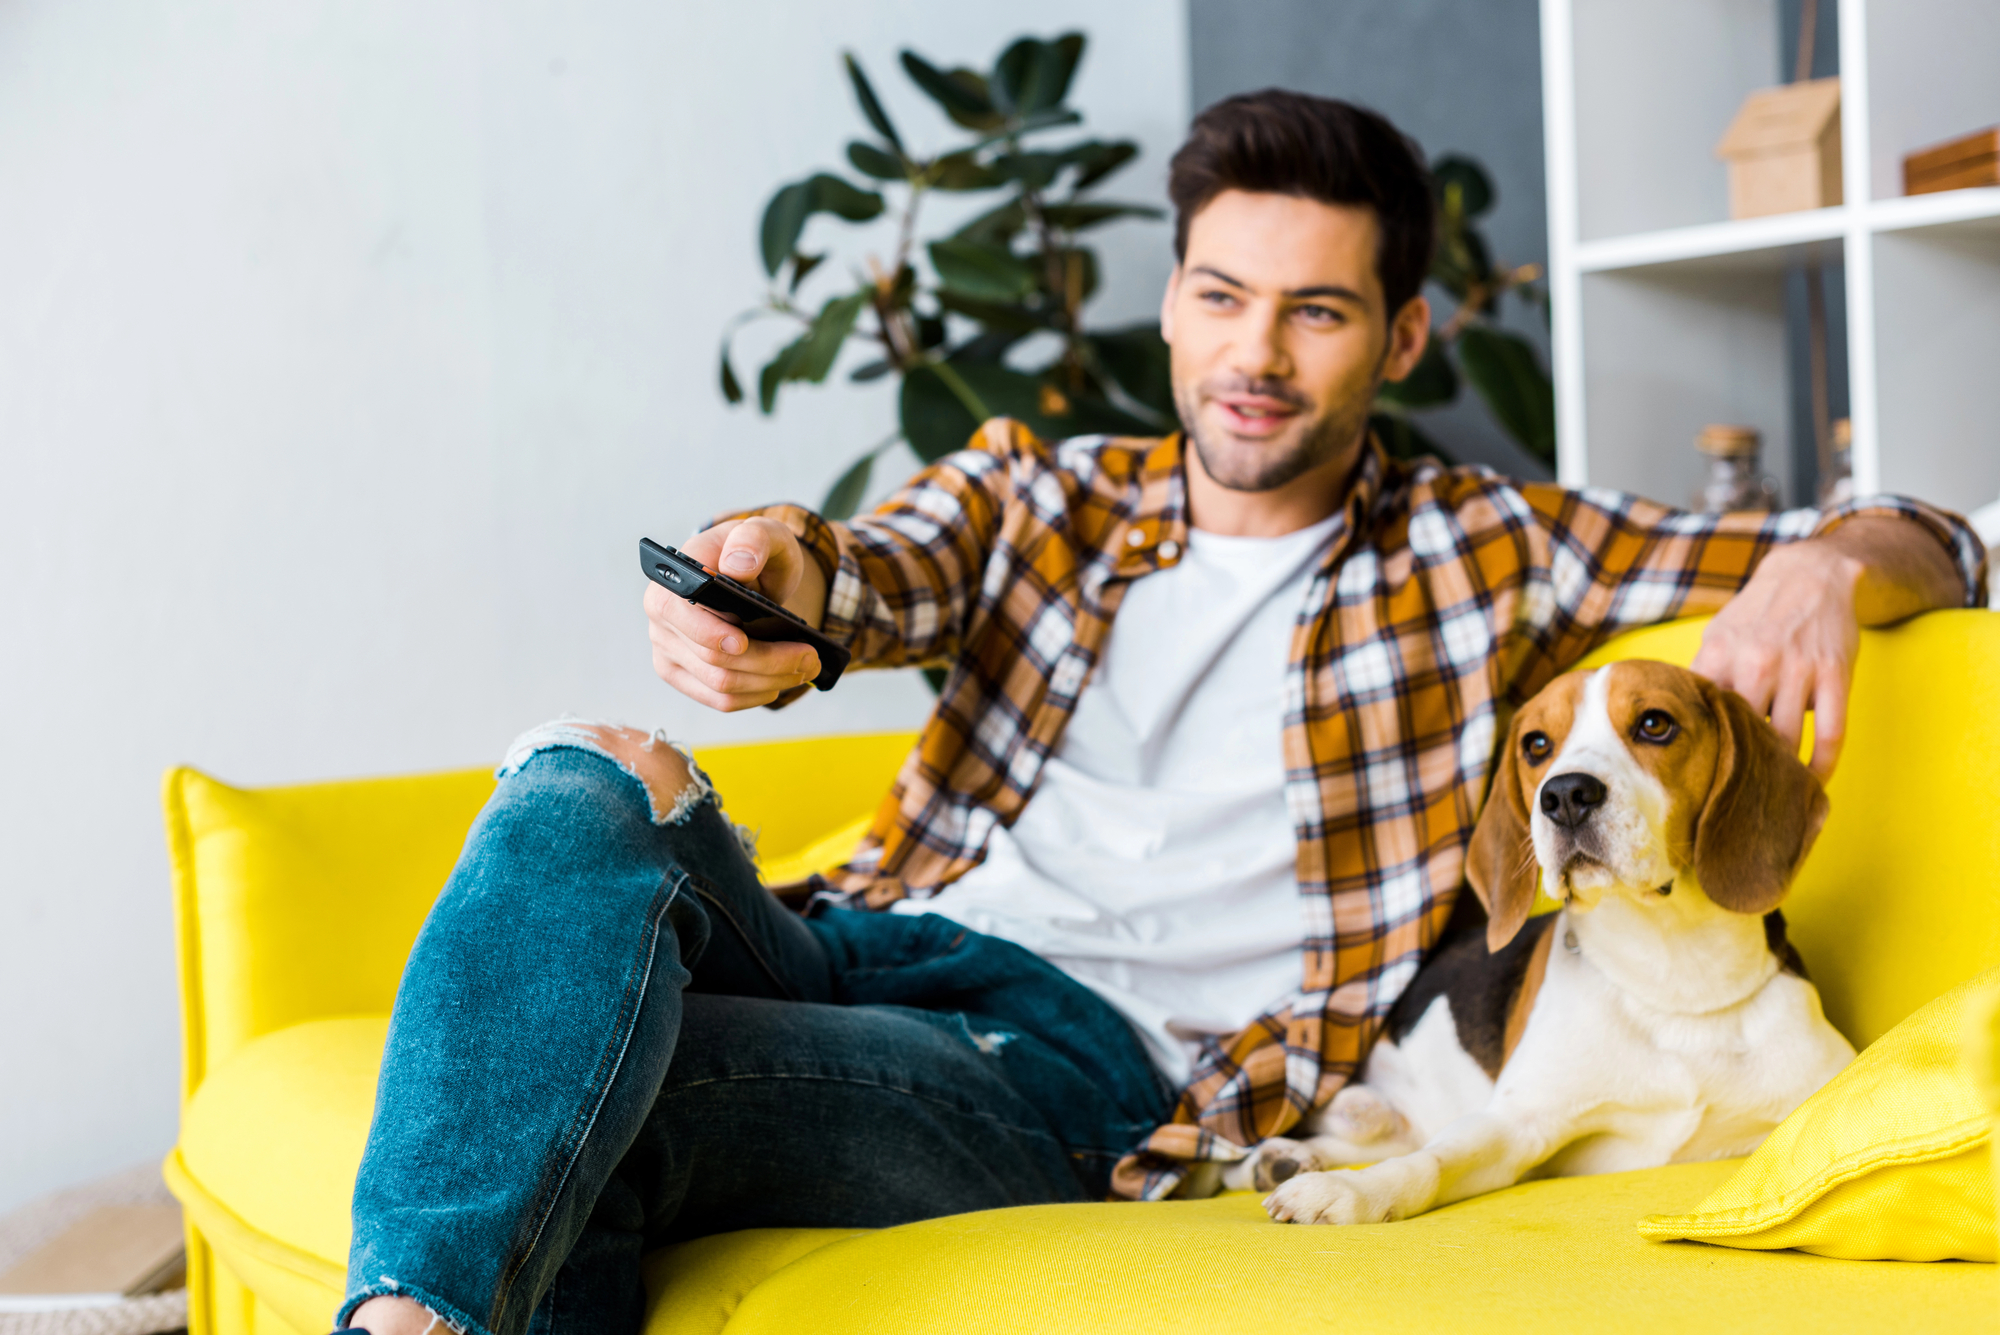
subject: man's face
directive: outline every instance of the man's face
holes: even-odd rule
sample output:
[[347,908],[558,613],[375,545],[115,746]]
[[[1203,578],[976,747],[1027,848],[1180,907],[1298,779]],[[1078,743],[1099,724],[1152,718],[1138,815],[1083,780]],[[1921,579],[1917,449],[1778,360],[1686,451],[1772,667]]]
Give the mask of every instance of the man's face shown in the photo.
[[1185,258],[1170,281],[1162,311],[1162,331],[1170,345],[1175,402],[1203,468],[1221,487],[1244,492],[1274,491],[1316,467],[1356,455],[1378,383],[1406,375],[1421,354],[1430,314],[1420,297],[1391,319],[1376,270],[1379,224],[1373,210],[1283,195],[1230,190],[1220,194],[1191,219]]

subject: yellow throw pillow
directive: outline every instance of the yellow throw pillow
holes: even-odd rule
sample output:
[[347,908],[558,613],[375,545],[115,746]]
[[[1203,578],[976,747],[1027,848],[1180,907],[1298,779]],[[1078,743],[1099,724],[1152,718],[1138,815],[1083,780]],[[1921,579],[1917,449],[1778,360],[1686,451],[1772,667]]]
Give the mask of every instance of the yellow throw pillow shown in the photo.
[[1661,1241],[1688,1239],[1747,1249],[1790,1249],[1850,1259],[1995,1261],[1996,1252],[1995,1187],[1989,1149],[1994,1115],[1961,1058],[1961,1039],[1992,1011],[2000,969],[1994,969],[1933,1000],[1868,1047],[1850,1066],[1789,1116],[1738,1172],[1688,1215],[1648,1217],[1638,1225],[1642,1236]]

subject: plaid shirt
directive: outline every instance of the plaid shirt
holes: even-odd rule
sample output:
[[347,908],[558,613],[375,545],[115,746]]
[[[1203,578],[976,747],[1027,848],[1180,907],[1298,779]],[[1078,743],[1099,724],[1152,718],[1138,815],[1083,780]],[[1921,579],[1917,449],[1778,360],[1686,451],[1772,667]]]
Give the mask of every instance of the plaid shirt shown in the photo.
[[[1207,1044],[1173,1117],[1116,1169],[1116,1193],[1151,1200],[1171,1193],[1193,1160],[1233,1160],[1331,1098],[1357,1070],[1387,1013],[1442,930],[1464,879],[1466,849],[1486,790],[1493,753],[1509,713],[1601,642],[1626,629],[1722,607],[1773,544],[1818,534],[1856,513],[1894,514],[1921,522],[1942,540],[1975,597],[1984,551],[1962,522],[1912,501],[1877,497],[1831,510],[1715,515],[1680,512],[1622,493],[1513,482],[1481,468],[1398,462],[1369,445],[1291,635],[1282,743],[1304,921],[1301,986],[1237,1035]],[[760,510],[798,533],[829,578],[824,632],[851,648],[857,666],[939,665],[951,669],[936,707],[855,859],[830,880],[841,893],[872,908],[935,892],[982,861],[991,832],[1020,815],[1065,727],[1130,582],[1173,563],[1188,541],[1181,439],[1078,438],[1047,446],[1016,423],[996,418],[964,450],[932,466],[870,515],[837,525],[793,505]]]

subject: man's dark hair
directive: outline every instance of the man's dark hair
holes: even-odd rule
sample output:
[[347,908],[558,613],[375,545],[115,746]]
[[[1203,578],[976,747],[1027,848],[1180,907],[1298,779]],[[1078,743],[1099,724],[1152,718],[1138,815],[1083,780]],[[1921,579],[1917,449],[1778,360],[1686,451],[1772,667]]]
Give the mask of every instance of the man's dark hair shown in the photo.
[[1191,218],[1226,190],[1293,195],[1326,203],[1371,207],[1381,231],[1376,266],[1390,317],[1420,291],[1429,266],[1435,225],[1430,179],[1417,146],[1380,115],[1347,102],[1276,89],[1227,98],[1205,109],[1194,119],[1187,140],[1170,162],[1169,194],[1176,213],[1175,252],[1184,261]]

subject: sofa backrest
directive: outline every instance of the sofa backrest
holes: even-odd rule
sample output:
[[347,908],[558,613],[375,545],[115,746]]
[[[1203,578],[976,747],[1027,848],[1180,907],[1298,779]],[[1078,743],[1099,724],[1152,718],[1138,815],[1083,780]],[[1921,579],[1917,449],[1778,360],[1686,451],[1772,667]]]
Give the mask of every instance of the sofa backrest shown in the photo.
[[[1790,934],[1821,994],[1829,1021],[1863,1047],[1932,998],[2000,961],[2000,613],[1967,610],[1931,613],[1889,631],[1864,631],[1855,676],[1846,743],[1829,786],[1829,820],[1783,906]],[[1686,621],[1628,634],[1598,650],[1585,665],[1635,657],[1691,662],[1705,621]]]
[[[2000,960],[2000,613],[1936,612],[1890,632],[1863,632],[1846,751],[1829,788],[1833,813],[1785,906],[1792,933],[1837,1027],[1863,1046],[1931,998]],[[183,997],[185,1092],[191,1094],[211,1066],[257,1036],[309,1019],[389,1010],[408,950],[494,781],[489,770],[251,790],[232,788],[189,768],[166,775],[165,804],[174,871]],[[757,831],[767,869],[875,810],[910,744],[910,734],[894,733],[702,749],[696,757],[715,779],[733,819]],[[1598,650],[1586,665],[1640,656],[1687,663],[1697,649],[1703,622],[1691,620],[1628,634]]]

